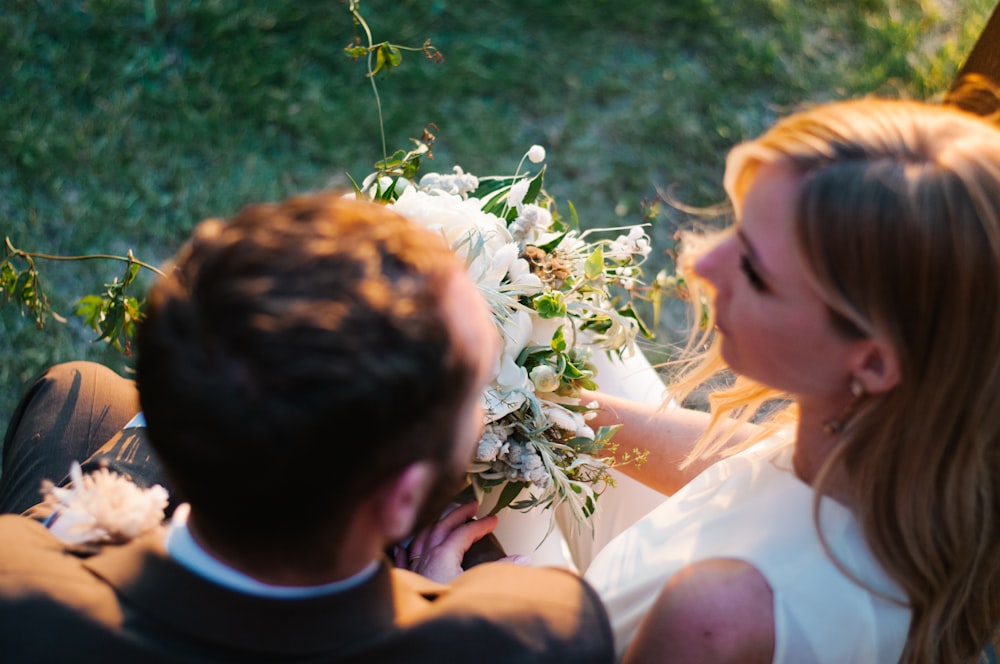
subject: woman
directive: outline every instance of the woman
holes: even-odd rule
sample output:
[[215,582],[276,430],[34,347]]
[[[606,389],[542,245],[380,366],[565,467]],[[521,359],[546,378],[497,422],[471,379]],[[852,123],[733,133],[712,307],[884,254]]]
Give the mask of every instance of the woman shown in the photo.
[[[864,100],[830,104],[790,116],[758,139],[734,148],[727,161],[725,182],[737,223],[694,263],[694,273],[709,286],[712,345],[674,389],[678,399],[723,367],[740,376],[730,388],[712,396],[712,421],[706,432],[701,414],[675,409],[652,416],[635,403],[601,394],[606,422],[625,422],[619,441],[651,449],[651,461],[634,476],[673,496],[600,551],[585,575],[603,596],[614,624],[619,654],[628,662],[974,662],[1000,621],[1000,131],[968,113],[912,102]],[[772,412],[763,426],[745,424],[761,407]]]

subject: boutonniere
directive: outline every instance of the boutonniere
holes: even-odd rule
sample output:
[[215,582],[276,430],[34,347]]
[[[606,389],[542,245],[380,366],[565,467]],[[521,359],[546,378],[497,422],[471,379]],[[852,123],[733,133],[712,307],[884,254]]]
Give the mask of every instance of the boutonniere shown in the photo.
[[84,475],[78,462],[73,461],[70,470],[71,483],[65,487],[59,487],[49,480],[43,481],[42,490],[45,504],[53,510],[45,523],[46,527],[65,543],[73,545],[113,543],[124,543],[149,531],[163,522],[168,501],[168,492],[159,484],[144,490],[127,478],[105,468]]

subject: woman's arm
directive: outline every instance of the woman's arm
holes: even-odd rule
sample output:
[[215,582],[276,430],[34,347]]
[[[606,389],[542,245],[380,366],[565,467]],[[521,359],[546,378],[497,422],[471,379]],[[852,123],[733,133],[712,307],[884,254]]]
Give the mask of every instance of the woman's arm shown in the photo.
[[[710,417],[708,413],[680,407],[661,407],[599,392],[585,392],[581,396],[583,403],[598,401],[600,410],[590,424],[594,426],[621,424],[622,428],[615,434],[614,440],[624,452],[635,448],[649,451],[648,460],[638,469],[632,464],[623,465],[617,469],[663,494],[671,495],[711,464],[719,460],[719,454],[697,460],[685,468],[680,466],[708,427]],[[740,444],[757,429],[752,425],[743,425],[733,436],[728,445]]]

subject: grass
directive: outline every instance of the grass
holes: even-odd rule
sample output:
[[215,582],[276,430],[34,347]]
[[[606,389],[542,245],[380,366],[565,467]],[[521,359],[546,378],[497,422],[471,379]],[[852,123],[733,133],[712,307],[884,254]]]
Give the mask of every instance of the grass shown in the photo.
[[[992,0],[634,0],[630,2],[525,0],[515,5],[499,0],[372,0],[360,6],[378,39],[419,46],[429,36],[447,57],[439,66],[407,53],[401,70],[379,81],[389,150],[404,146],[430,122],[438,127],[433,169],[448,170],[456,163],[476,174],[510,172],[529,145],[539,142],[549,150],[547,188],[558,198],[572,200],[588,227],[638,221],[641,203],[668,188],[688,204],[701,205],[721,201],[720,175],[725,151],[737,141],[751,137],[798,104],[871,94],[932,100],[947,88],[994,6]],[[378,120],[362,64],[349,61],[341,50],[356,34],[344,2],[206,0],[172,3],[161,0],[0,0],[0,230],[22,249],[63,254],[128,252],[156,264],[172,254],[199,219],[228,215],[249,202],[282,198],[294,192],[346,184],[345,172],[362,178],[381,155]],[[33,321],[9,304],[0,308],[0,428],[4,428],[25,382],[54,361],[86,357],[127,372],[128,360],[92,341],[95,335],[74,319],[36,330]],[[54,309],[70,315],[75,300],[121,273],[118,266],[75,263],[41,265]],[[663,265],[675,228],[688,221],[681,212],[665,207],[654,230],[655,267]],[[669,340],[672,317],[662,327]]]

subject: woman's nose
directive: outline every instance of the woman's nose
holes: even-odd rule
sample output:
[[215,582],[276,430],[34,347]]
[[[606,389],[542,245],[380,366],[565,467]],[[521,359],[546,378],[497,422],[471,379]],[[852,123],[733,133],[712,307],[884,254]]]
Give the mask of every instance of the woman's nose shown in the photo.
[[721,277],[728,254],[731,250],[733,241],[732,238],[727,238],[716,245],[697,259],[694,266],[694,270],[697,275],[710,283],[717,288]]

